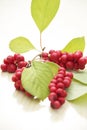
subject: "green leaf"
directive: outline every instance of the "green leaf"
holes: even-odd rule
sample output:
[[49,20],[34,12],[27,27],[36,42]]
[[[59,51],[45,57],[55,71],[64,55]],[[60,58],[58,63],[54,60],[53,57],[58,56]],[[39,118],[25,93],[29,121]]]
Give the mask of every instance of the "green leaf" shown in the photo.
[[87,70],[86,69],[81,71],[75,72],[77,71],[73,72],[74,76],[74,80],[75,79],[82,83],[87,85]]
[[47,66],[47,63],[40,62],[36,61],[33,61],[32,64],[33,65],[29,68],[24,69],[23,73],[22,71],[22,76],[21,81],[22,79],[22,84],[26,91],[27,91],[38,98],[42,100],[43,100],[47,97],[49,93],[49,89],[48,86],[50,82],[53,77],[53,73],[50,68],[48,64]]
[[27,38],[23,37],[18,37],[10,41],[9,46],[9,47],[11,50],[12,51],[16,53],[23,53],[33,49],[35,49],[35,48]]
[[56,14],[59,7],[60,1],[61,0],[32,0],[31,7],[31,13],[34,20],[36,24],[40,31],[41,32],[47,27],[52,20]]
[[83,53],[85,46],[85,41],[84,37],[77,37],[79,38],[75,38],[70,41],[64,48],[62,51],[65,52],[72,52],[72,53],[78,50],[82,51]]
[[59,66],[55,63],[51,62],[46,62],[45,64],[49,65],[50,68],[53,74],[53,75],[57,74]]
[[67,89],[67,91],[68,95],[66,99],[69,100],[74,100],[86,94],[87,94],[87,86],[86,85],[76,81],[77,80],[73,80],[71,84],[70,88]]

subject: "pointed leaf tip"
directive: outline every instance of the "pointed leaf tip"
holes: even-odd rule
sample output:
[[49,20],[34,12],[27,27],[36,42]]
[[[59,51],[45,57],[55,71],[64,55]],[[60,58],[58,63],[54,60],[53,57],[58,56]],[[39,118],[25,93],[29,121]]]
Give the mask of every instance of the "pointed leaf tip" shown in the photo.
[[79,38],[75,38],[70,41],[62,50],[64,52],[72,52],[72,53],[78,50],[82,51],[83,53],[85,46],[85,38],[83,37],[77,37]]

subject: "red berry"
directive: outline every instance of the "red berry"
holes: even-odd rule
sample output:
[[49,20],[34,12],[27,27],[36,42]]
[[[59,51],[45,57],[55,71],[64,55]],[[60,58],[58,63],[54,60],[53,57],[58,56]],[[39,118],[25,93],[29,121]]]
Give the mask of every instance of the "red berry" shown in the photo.
[[72,53],[68,53],[67,58],[68,61],[73,61],[74,59],[74,54]]
[[67,79],[64,79],[63,83],[64,83],[65,88],[68,88],[70,86],[71,80]]
[[61,61],[62,63],[66,63],[67,61],[67,55],[65,54],[64,53],[61,57]]
[[15,64],[9,64],[7,67],[7,71],[10,73],[14,73],[15,72],[17,68]]
[[18,68],[26,67],[27,64],[29,64],[25,61],[20,61],[18,64]]
[[7,70],[7,65],[5,64],[1,64],[1,70],[4,72],[8,71]]
[[67,61],[66,64],[66,69],[73,70],[74,66],[73,62],[71,61]]
[[73,77],[73,73],[71,72],[66,72],[65,76],[67,76],[71,78],[72,80]]
[[67,92],[61,88],[58,88],[56,92],[59,97],[61,96],[62,97],[66,97],[67,96]]
[[50,87],[50,92],[56,92],[56,87]]
[[49,59],[54,62],[57,62],[58,60],[58,56],[56,52],[54,52],[50,54]]
[[21,72],[19,71],[15,73],[16,77],[19,79],[21,79]]
[[9,63],[14,63],[14,57],[10,55],[7,57],[8,64]]
[[4,64],[8,65],[9,63],[6,57],[3,61],[4,63]]
[[24,61],[24,56],[18,54],[16,58],[17,62]]
[[59,97],[58,100],[61,104],[61,105],[65,103],[65,98],[63,97]]
[[20,90],[21,81],[19,80],[17,80],[14,85],[17,90]]
[[55,92],[51,92],[48,97],[48,98],[51,102],[56,100],[57,98],[57,94]]
[[64,89],[64,84],[62,82],[58,82],[56,86],[57,88],[61,88]]
[[53,109],[57,109],[60,108],[61,105],[59,101],[55,100],[57,101],[51,102],[51,106]]
[[15,74],[12,76],[12,81],[15,82],[19,79],[18,78]]
[[78,60],[79,65],[84,66],[85,66],[86,62],[86,58],[82,57]]
[[74,54],[74,60],[75,62],[79,60],[78,59],[82,57],[83,55],[81,51],[76,51]]
[[54,87],[57,85],[54,83],[50,83],[49,86],[49,88]]

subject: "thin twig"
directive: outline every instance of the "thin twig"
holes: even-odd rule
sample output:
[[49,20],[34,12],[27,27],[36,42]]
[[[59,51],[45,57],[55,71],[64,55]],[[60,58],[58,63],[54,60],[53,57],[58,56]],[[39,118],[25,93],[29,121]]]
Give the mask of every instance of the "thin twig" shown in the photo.
[[42,33],[40,31],[40,44],[41,50],[43,50],[42,43]]

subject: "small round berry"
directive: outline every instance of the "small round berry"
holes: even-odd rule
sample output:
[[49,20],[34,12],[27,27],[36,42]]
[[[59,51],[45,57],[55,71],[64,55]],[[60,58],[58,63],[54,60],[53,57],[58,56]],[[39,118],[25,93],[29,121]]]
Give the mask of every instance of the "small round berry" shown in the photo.
[[66,69],[71,70],[73,70],[74,65],[72,61],[67,61],[66,64]]
[[3,61],[4,63],[4,64],[8,65],[9,63],[6,57]]
[[78,60],[79,65],[84,66],[86,63],[86,58],[82,57]]
[[56,86],[56,88],[60,88],[64,89],[64,83],[60,82],[58,82]]
[[14,63],[14,57],[10,55],[7,57],[8,64],[9,63]]
[[80,51],[76,51],[74,54],[74,60],[75,62],[79,60],[78,59],[82,57],[83,55],[84,54]]
[[71,87],[70,86],[71,82],[72,81],[68,79],[64,79],[63,83],[64,83],[65,88]]
[[52,83],[56,84],[57,82],[57,80],[56,79],[52,79],[51,82]]
[[18,81],[18,79],[16,75],[14,74],[12,77],[12,81],[14,82]]
[[5,64],[1,64],[1,70],[4,72],[8,71],[7,70],[7,65]]
[[48,98],[51,102],[56,100],[57,98],[57,94],[55,92],[51,92],[48,97]]
[[67,96],[67,92],[63,89],[62,88],[58,88],[56,91],[57,95],[60,97],[61,96],[62,97],[66,97]]
[[18,68],[26,67],[27,64],[29,64],[25,61],[20,61],[18,64]]
[[63,97],[58,97],[58,101],[62,104],[61,105],[65,103],[65,98]]
[[67,55],[65,54],[64,53],[61,57],[61,61],[62,63],[66,63],[67,61]]
[[50,87],[50,92],[56,92],[56,87]]
[[49,54],[53,54],[51,53],[55,52],[55,50],[51,50],[50,49]]
[[54,52],[50,54],[49,59],[54,62],[57,62],[58,60],[58,56],[56,52]]
[[16,58],[17,62],[18,62],[26,60],[23,58],[25,57],[19,54]]
[[73,61],[74,59],[74,54],[72,53],[68,53],[67,58],[68,61]]
[[7,71],[10,73],[14,73],[15,72],[17,68],[15,64],[9,64],[7,67]]
[[49,86],[49,88],[54,87],[57,85],[54,83],[50,83]]
[[19,80],[17,80],[14,85],[17,90],[20,90],[21,81]]
[[19,79],[21,79],[21,72],[19,71],[15,73],[15,76]]
[[72,80],[73,77],[73,73],[71,72],[66,72],[65,76],[67,76],[71,78]]
[[60,102],[56,100],[56,101],[50,103],[52,104],[50,104],[53,109],[57,109],[61,107],[61,106]]

